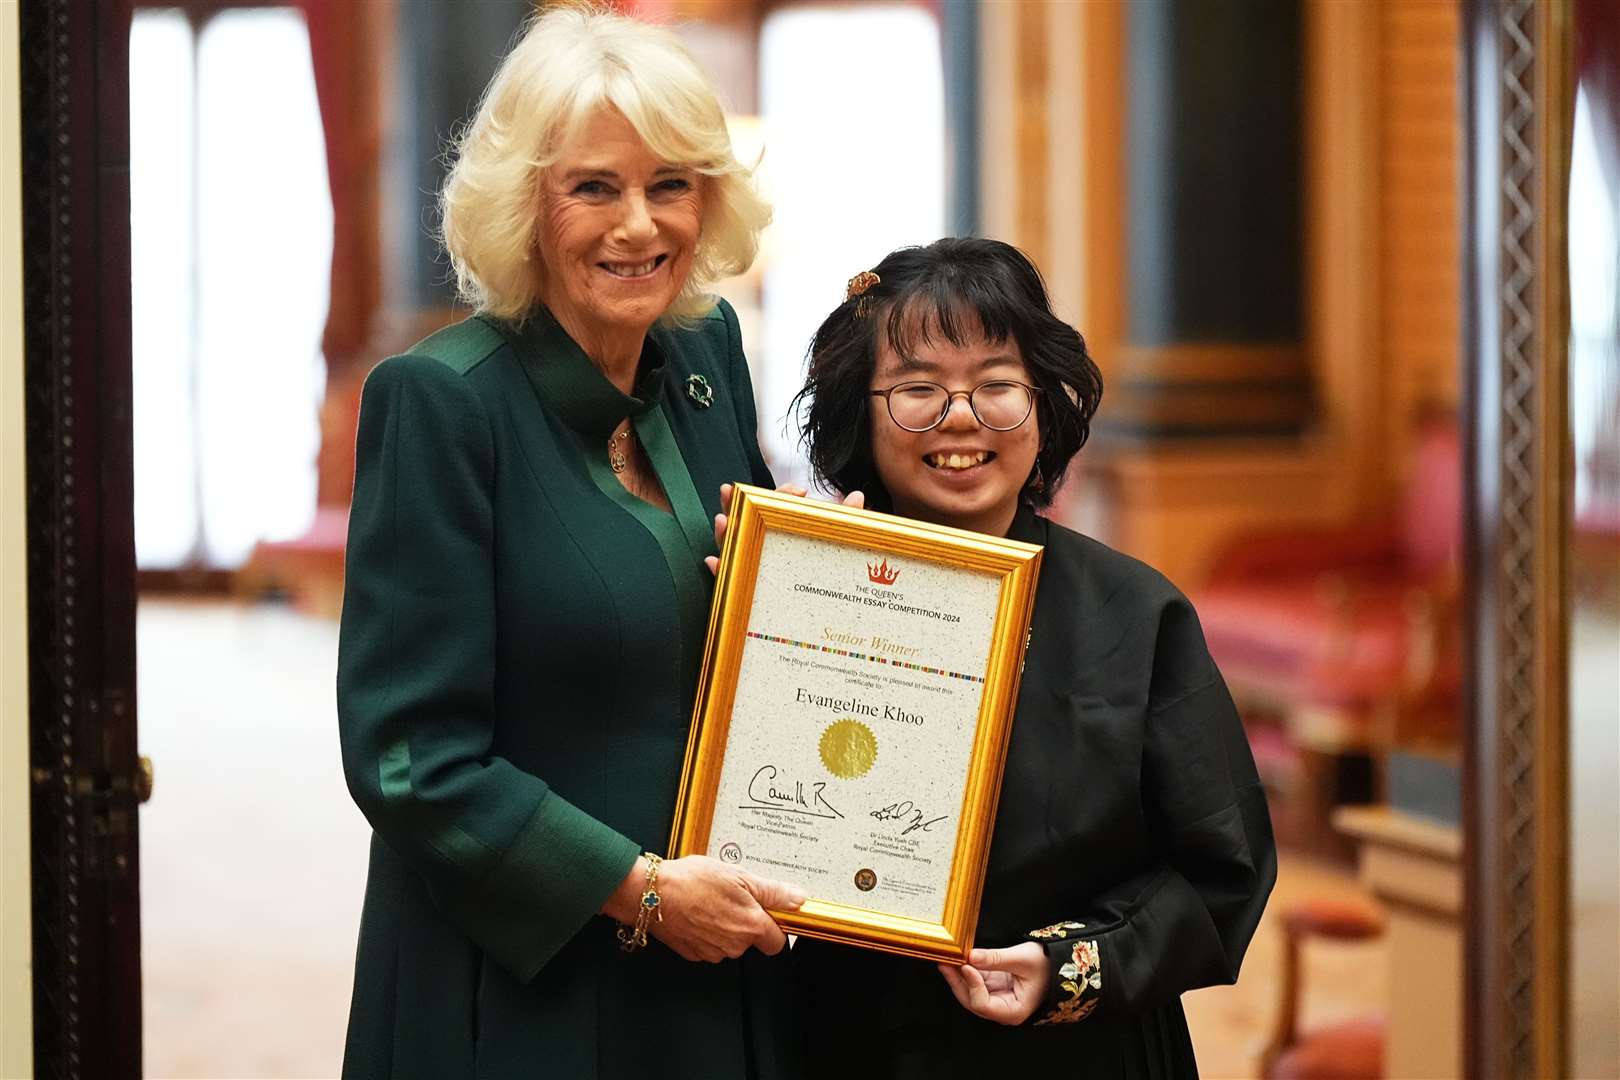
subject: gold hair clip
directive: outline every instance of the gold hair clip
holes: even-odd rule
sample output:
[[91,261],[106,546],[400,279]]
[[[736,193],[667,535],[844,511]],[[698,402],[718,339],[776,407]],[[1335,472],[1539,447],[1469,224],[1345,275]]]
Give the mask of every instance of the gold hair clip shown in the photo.
[[865,270],[852,277],[847,285],[845,302],[861,295],[873,286],[881,282],[881,277],[869,270]]

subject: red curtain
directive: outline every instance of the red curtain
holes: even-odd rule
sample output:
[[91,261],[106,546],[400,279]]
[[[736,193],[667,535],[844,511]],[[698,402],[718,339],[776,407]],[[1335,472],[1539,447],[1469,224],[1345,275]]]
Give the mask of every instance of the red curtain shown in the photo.
[[381,297],[380,196],[382,52],[390,38],[392,4],[378,0],[298,0],[309,30],[315,80],[324,131],[334,222],[330,309],[323,339],[330,385],[343,381],[364,350]]
[[1620,11],[1611,0],[1582,0],[1574,5],[1577,74],[1582,89],[1586,91],[1598,153],[1605,176],[1611,189],[1620,183]]

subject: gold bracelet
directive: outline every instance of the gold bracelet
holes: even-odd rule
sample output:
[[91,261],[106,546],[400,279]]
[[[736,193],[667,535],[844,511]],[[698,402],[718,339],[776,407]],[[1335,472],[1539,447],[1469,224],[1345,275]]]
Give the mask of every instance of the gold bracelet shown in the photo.
[[656,888],[659,868],[663,860],[659,855],[644,851],[643,856],[648,862],[644,890],[641,896],[634,926],[621,924],[616,932],[623,951],[632,952],[648,943],[648,928],[654,918],[662,923],[661,898]]

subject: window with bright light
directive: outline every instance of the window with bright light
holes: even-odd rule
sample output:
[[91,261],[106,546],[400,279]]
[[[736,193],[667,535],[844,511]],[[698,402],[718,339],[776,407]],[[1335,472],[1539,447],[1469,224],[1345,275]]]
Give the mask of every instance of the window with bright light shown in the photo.
[[779,482],[808,478],[795,426],[782,427],[790,402],[803,382],[806,347],[816,327],[843,298],[847,280],[898,246],[926,244],[942,236],[946,226],[945,109],[940,32],[936,17],[917,5],[791,7],[773,12],[763,23],[760,46],[760,103],[765,151],[760,183],[775,205],[775,218],[764,239],[762,356],[759,362],[760,440]]
[[320,342],[328,301],[333,216],[306,23],[294,7],[232,9],[208,18],[197,32],[181,10],[141,10],[133,20],[130,48],[135,523],[137,562],[142,569],[238,567],[259,540],[296,537],[308,527],[315,509],[318,414],[325,381]]
[[1576,523],[1605,523],[1610,529],[1620,522],[1620,467],[1612,447],[1600,445],[1605,431],[1615,430],[1617,417],[1601,412],[1614,409],[1620,397],[1620,347],[1615,339],[1620,320],[1616,297],[1620,297],[1620,258],[1620,222],[1615,218],[1613,194],[1599,160],[1590,104],[1584,87],[1577,96],[1569,191],[1569,243],[1571,297],[1570,390],[1571,434],[1576,462],[1573,511]]

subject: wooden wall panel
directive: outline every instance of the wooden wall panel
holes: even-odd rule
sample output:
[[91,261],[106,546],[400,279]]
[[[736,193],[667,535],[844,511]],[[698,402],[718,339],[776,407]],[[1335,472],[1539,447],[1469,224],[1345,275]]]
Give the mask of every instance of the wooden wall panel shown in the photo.
[[[1378,4],[1306,0],[1304,13],[1305,301],[1304,347],[1315,383],[1318,423],[1301,441],[1112,447],[1100,438],[1080,459],[1058,515],[1167,569],[1187,587],[1197,587],[1210,553],[1251,531],[1282,523],[1331,523],[1387,510],[1402,490],[1415,422],[1425,410],[1455,411],[1460,391],[1460,221],[1459,0],[1387,0]],[[1119,357],[1124,341],[1125,186],[1123,119],[1131,103],[1124,70],[1127,3],[1095,0],[1058,15],[1045,5],[985,5],[982,16],[983,222],[987,234],[1001,236],[1042,258],[1061,310],[1074,312],[1111,389],[1103,409],[1118,408]],[[1026,60],[1043,52],[1044,70],[1031,78]],[[1035,114],[1045,118],[1045,138],[1031,137]],[[1049,34],[1044,44],[1029,37],[1043,22]]]
[[1307,0],[1305,11],[1305,84],[1304,135],[1306,170],[1306,350],[1316,381],[1322,449],[1335,460],[1334,487],[1357,510],[1376,510],[1383,498],[1385,449],[1376,418],[1384,414],[1384,367],[1378,313],[1382,293],[1380,237],[1379,12],[1370,5]]
[[980,123],[980,234],[1018,244],[1020,170],[1017,111],[1021,100],[1018,90],[1017,6],[1004,4],[983,5],[979,13]]
[[1088,109],[1082,65],[1074,61],[1085,40],[1080,5],[1056,4],[1047,9],[1050,39],[1048,76],[1049,84],[1045,113],[1047,132],[1046,220],[1049,239],[1042,268],[1056,315],[1075,326],[1083,326],[1082,297],[1090,282],[1087,273],[1088,254],[1082,242],[1061,242],[1064,237],[1076,238],[1083,235],[1084,168],[1093,119]]
[[1046,266],[1050,231],[1047,203],[1048,138],[1047,125],[1048,65],[1050,59],[1048,13],[1045,5],[1021,4],[1015,6],[1016,26],[1017,105],[1014,119],[1020,180],[1017,190],[1016,226],[1019,245],[1038,267]]
[[[1078,238],[1082,259],[1079,327],[1108,387],[1119,370],[1117,352],[1124,339],[1126,299],[1124,285],[1126,258],[1125,228],[1124,123],[1128,104],[1124,73],[1127,11],[1121,0],[1096,0],[1080,7],[1079,55],[1062,50],[1063,61],[1078,65],[1084,129],[1079,138],[1070,137],[1080,156],[1077,179],[1081,195]],[[1072,237],[1057,237],[1057,245],[1073,243]]]
[[1398,481],[1415,415],[1428,411],[1455,412],[1458,400],[1460,320],[1459,163],[1460,126],[1458,87],[1460,24],[1458,5],[1450,0],[1387,0],[1378,7],[1379,193],[1380,320],[1385,378],[1381,436],[1389,450],[1387,483]]

